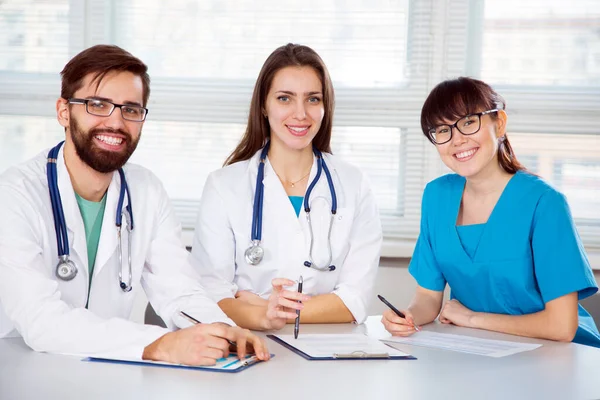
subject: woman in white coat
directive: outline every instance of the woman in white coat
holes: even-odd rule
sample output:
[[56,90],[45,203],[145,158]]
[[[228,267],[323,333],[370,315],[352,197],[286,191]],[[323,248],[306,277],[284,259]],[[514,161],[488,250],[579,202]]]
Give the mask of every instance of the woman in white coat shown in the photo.
[[[275,50],[264,63],[254,89],[246,131],[241,141],[226,162],[226,167],[214,172],[208,177],[203,193],[191,256],[192,263],[202,275],[202,282],[227,315],[242,327],[259,330],[280,328],[297,317],[296,310],[301,310],[301,323],[326,323],[361,322],[365,319],[379,262],[382,232],[374,196],[362,172],[331,154],[330,144],[334,105],[334,92],[327,69],[318,54],[306,46],[288,44]],[[303,293],[298,293],[296,283],[303,277]]]

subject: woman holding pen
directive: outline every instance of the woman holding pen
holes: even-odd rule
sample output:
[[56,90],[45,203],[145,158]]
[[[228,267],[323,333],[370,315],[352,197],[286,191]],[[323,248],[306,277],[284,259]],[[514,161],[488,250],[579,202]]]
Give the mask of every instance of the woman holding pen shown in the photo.
[[[378,265],[382,235],[378,212],[370,186],[361,171],[331,154],[330,142],[332,131],[334,104],[334,92],[327,68],[316,52],[306,46],[289,44],[275,50],[265,61],[255,85],[245,134],[222,168],[209,176],[203,192],[190,260],[202,276],[202,283],[227,315],[240,326],[256,330],[279,329],[296,319],[298,309],[302,323],[362,322],[365,318]],[[300,275],[303,279],[302,294],[297,286]]]
[[[600,347],[600,336],[592,318],[577,301],[595,293],[598,289],[582,244],[575,227],[565,197],[541,178],[526,171],[516,158],[506,134],[507,117],[504,100],[486,83],[471,78],[460,78],[439,83],[430,93],[422,109],[421,124],[425,136],[436,148],[442,160],[455,173],[438,178],[428,184],[423,195],[420,233],[409,268],[418,285],[417,291],[402,318],[389,309],[383,314],[383,323],[388,331],[397,336],[412,335],[418,326],[432,322],[438,315],[442,323],[495,331],[517,335],[584,344]],[[447,283],[451,290],[451,300],[443,304],[443,291]]]

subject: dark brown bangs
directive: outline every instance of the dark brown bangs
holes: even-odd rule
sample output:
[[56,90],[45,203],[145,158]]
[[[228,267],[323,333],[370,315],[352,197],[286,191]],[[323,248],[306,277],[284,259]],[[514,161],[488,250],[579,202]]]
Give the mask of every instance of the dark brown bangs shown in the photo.
[[421,127],[424,135],[431,140],[428,133],[431,128],[448,121],[455,121],[467,115],[499,107],[504,109],[504,100],[498,95],[486,84],[480,81],[469,78],[461,77],[456,79],[444,81],[437,85],[431,92],[424,103],[421,114]]

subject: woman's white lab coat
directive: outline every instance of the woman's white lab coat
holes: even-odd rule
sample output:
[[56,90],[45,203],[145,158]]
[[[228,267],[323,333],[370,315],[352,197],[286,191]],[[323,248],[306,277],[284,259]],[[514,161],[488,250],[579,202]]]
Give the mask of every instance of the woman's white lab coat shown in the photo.
[[[180,228],[163,187],[154,175],[142,167],[127,164],[124,169],[131,194],[135,228],[132,235],[132,252],[133,290],[127,293],[122,292],[118,282],[119,264],[115,218],[120,186],[119,173],[114,173],[107,194],[106,206],[92,281],[89,289],[88,259],[84,226],[61,150],[57,160],[58,183],[67,225],[71,259],[78,266],[78,275],[71,281],[65,282],[54,276],[58,258],[55,230],[46,174],[47,151],[24,164],[10,169],[0,176],[0,338],[21,335],[29,346],[35,350],[59,353],[126,358],[140,358],[144,347],[169,331],[155,326],[146,326],[128,321],[136,294],[142,289],[170,329],[189,326],[189,322],[178,316],[178,310],[185,310],[204,322],[222,321],[233,324],[207,295],[199,282],[199,277],[188,263],[187,252],[180,241]],[[128,277],[127,260],[127,232],[123,228],[124,277]],[[85,308],[89,292],[89,307]]]
[[[324,159],[331,172],[339,206],[334,219],[331,235],[334,271],[324,272],[303,266],[309,255],[310,233],[304,208],[297,217],[285,190],[267,158],[264,175],[264,194],[262,236],[262,245],[265,253],[261,264],[253,266],[247,263],[243,254],[251,242],[253,206],[260,151],[249,160],[239,162],[216,171],[209,175],[204,189],[190,259],[202,276],[203,284],[216,301],[233,297],[237,291],[247,290],[266,298],[271,292],[271,279],[280,277],[297,280],[301,274],[304,280],[303,292],[312,295],[334,293],[339,296],[359,323],[365,319],[379,262],[382,234],[381,225],[373,193],[360,170],[329,154],[324,154]],[[324,172],[310,195],[314,240],[313,259],[322,267],[328,259],[327,242],[328,225],[331,214],[331,195]],[[315,158],[308,182],[312,182],[318,169]]]

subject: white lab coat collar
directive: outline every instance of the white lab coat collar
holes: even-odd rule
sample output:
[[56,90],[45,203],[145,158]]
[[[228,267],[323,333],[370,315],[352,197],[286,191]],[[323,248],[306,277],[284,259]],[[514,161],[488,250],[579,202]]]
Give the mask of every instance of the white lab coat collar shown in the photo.
[[[89,271],[86,238],[84,224],[64,158],[64,145],[60,150],[57,159],[57,166],[58,184],[67,226],[71,253],[76,253],[80,261],[85,268],[79,268],[79,272],[84,274],[89,277]],[[121,184],[119,174],[115,171],[108,189],[102,226],[96,258],[94,271],[94,275],[98,274],[102,268],[114,253],[117,246],[117,235],[115,223],[116,217],[116,210]],[[123,206],[127,205],[127,197]],[[124,218],[123,229],[126,222]]]

